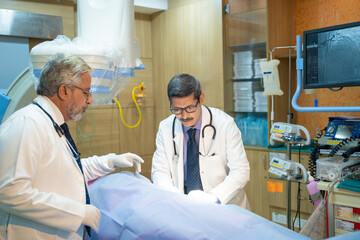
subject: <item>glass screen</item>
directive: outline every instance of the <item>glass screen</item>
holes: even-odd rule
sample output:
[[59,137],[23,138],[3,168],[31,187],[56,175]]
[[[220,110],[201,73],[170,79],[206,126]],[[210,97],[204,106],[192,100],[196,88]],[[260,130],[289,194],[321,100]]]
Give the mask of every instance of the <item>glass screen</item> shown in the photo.
[[314,30],[310,33],[304,35],[304,51],[306,51],[305,67],[306,71],[304,75],[304,88],[325,88],[351,86],[356,86],[360,85],[360,26],[350,26],[346,25],[346,28],[341,26],[335,26],[327,30],[318,31]]
[[338,125],[337,130],[335,136],[336,139],[343,139],[350,138],[352,136],[352,132],[354,127],[354,125]]

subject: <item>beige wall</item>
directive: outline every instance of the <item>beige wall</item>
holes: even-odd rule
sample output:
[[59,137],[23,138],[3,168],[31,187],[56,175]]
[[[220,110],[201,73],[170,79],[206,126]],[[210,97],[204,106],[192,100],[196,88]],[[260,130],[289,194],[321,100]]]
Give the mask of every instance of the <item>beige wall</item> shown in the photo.
[[[166,95],[166,89],[167,83],[172,76],[179,73],[186,73],[193,74],[201,81],[205,95],[205,104],[223,109],[224,105],[223,88],[223,69],[221,0],[201,0],[185,1],[169,0],[169,10],[151,15],[135,13],[135,34],[140,41],[141,59],[146,67],[146,70],[136,70],[135,75],[124,90],[117,97],[122,107],[124,118],[127,124],[132,125],[138,122],[139,115],[131,95],[132,89],[138,85],[140,81],[144,81],[146,98],[145,105],[141,108],[142,118],[140,125],[132,129],[128,128],[122,123],[117,105],[90,107],[85,116],[81,121],[69,123],[72,134],[83,157],[106,154],[111,152],[116,153],[133,152],[143,157],[145,161],[142,168],[142,174],[150,179],[151,163],[152,156],[155,149],[155,138],[159,122],[170,114],[168,101]],[[0,0],[0,8],[31,12],[51,15],[62,16],[63,20],[64,35],[72,39],[76,36],[76,6],[70,1],[43,0],[21,1]],[[44,40],[30,39],[30,48]]]
[[189,0],[185,1],[169,0],[169,10],[153,15],[152,24],[153,47],[154,79],[154,87],[156,115],[156,123],[158,123],[170,114],[166,91],[168,81],[175,75],[181,73],[185,73],[192,74],[200,80],[205,96],[205,104],[213,107],[224,108],[223,65],[222,21],[221,0]]

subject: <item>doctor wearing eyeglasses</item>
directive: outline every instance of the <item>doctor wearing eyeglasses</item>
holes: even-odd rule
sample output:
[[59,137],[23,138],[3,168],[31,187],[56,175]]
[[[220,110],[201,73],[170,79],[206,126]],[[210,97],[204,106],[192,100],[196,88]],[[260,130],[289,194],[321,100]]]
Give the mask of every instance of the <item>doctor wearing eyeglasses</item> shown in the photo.
[[167,92],[172,114],[160,123],[156,139],[156,149],[152,161],[152,179],[153,183],[173,192],[186,194],[189,199],[203,202],[223,204],[235,204],[247,209],[250,209],[244,188],[250,178],[250,169],[240,132],[232,117],[220,110],[203,105],[205,95],[201,91],[200,82],[194,77],[188,74],[180,74],[173,77],[168,83]]
[[12,114],[0,127],[0,240],[7,239],[34,239],[38,240],[63,239],[80,240],[98,229],[101,214],[99,210],[91,204],[87,183],[114,171],[118,167],[135,167],[137,172],[141,171],[142,158],[135,154],[130,153],[120,154],[111,153],[103,156],[94,156],[86,158],[81,158],[67,126],[66,122],[72,120],[77,121],[83,117],[88,107],[93,101],[90,90],[92,69],[81,57],[56,54],[45,64],[36,88],[38,95],[33,102]]

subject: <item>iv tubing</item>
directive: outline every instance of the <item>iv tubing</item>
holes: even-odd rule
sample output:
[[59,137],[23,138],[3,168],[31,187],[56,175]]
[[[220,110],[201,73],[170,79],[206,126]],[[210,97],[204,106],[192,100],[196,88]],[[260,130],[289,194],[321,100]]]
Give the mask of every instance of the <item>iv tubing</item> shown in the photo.
[[297,77],[297,88],[295,93],[292,99],[292,105],[294,109],[295,110],[299,112],[360,112],[360,106],[347,106],[325,107],[301,107],[297,105],[297,101],[299,97],[302,90],[302,74],[303,66],[302,49],[302,45],[301,47],[302,42],[301,35],[297,35],[296,38],[296,43],[297,57],[296,61]]
[[139,113],[139,118],[138,122],[134,125],[131,126],[126,123],[123,117],[122,110],[121,106],[118,100],[114,99],[112,99],[113,104],[115,102],[116,102],[119,108],[120,114],[122,121],[126,127],[130,128],[134,128],[138,126],[140,124],[141,120],[141,112],[135,97],[134,91],[136,90],[134,89],[139,89],[139,87],[134,87],[132,91],[132,97],[135,103]]
[[[270,60],[273,60],[273,56],[272,55],[275,50],[280,49],[289,49],[289,93],[291,92],[291,49],[294,48],[295,50],[296,46],[283,46],[281,47],[275,47],[271,50],[272,51],[268,50],[270,56]],[[274,100],[273,95],[271,95],[272,99],[271,97],[272,104],[271,111],[271,118],[270,116],[271,122],[271,126],[273,125],[274,115]],[[290,113],[291,99],[289,94],[288,113]],[[290,123],[290,120],[288,120],[288,123]]]

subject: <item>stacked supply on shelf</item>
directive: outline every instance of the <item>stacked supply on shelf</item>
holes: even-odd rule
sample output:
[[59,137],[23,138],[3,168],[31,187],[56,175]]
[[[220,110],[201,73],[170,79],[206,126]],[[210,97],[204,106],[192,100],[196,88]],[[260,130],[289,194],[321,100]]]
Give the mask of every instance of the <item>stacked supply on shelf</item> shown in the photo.
[[234,79],[251,79],[253,76],[253,53],[250,51],[242,51],[238,52],[234,52],[234,64],[233,68],[234,72]]
[[240,130],[241,132],[242,138],[244,145],[260,146],[267,147],[268,143],[268,130],[267,132],[268,126],[267,117],[250,116],[248,115],[241,114],[237,114],[234,119],[236,124]]
[[[263,89],[261,85],[260,81],[238,81],[233,83],[234,97],[234,112],[255,112],[253,111],[261,112],[267,112],[267,103],[266,96],[264,101],[263,96],[259,96],[259,92],[262,94]],[[266,107],[263,106],[266,102]]]
[[258,59],[254,58],[254,55],[252,51],[240,51],[238,52],[234,52],[234,64],[233,68],[234,74],[234,79],[248,79],[261,78],[262,76],[262,72],[260,66],[260,61],[267,60],[263,58]]
[[254,78],[262,78],[262,71],[260,65],[260,61],[265,61],[268,59],[264,58],[259,58],[261,59],[254,59]]
[[265,96],[263,95],[264,91],[256,91],[255,93],[254,91],[255,107],[255,112],[267,112],[268,103],[267,100],[267,96]]
[[234,98],[234,111],[237,112],[253,112],[254,106],[254,102],[253,91],[256,87],[256,82],[250,81],[242,81],[240,82],[234,82],[233,84]]

